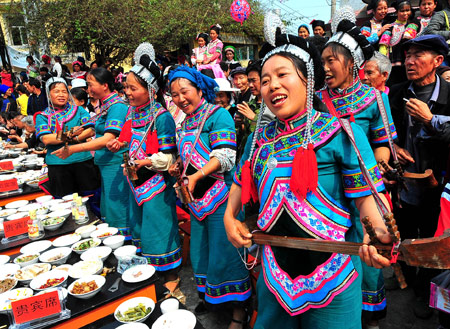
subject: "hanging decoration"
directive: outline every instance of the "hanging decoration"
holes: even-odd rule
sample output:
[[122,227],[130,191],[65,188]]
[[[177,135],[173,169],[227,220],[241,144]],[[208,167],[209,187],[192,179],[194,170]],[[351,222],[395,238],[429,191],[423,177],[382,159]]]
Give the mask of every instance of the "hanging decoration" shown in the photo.
[[230,10],[231,17],[242,25],[245,20],[247,20],[251,13],[251,11],[249,3],[245,0],[234,0],[231,5]]

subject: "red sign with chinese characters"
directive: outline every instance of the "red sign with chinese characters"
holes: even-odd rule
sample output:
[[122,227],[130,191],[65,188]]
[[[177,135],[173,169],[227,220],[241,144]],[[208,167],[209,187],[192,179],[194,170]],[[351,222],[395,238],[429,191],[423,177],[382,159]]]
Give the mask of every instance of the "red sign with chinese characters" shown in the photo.
[[28,216],[23,218],[15,220],[7,221],[3,222],[5,238],[16,236],[27,233],[28,231],[28,222],[31,218]]
[[14,178],[12,179],[0,181],[0,192],[6,192],[16,190],[18,190],[19,186],[16,178]]
[[0,162],[0,171],[3,170],[14,170],[13,162],[11,161],[2,161],[4,162]]
[[58,291],[54,291],[43,294],[12,302],[11,301],[12,310],[15,322],[19,324],[27,322],[46,317],[51,315],[61,313],[61,308],[60,301],[58,295]]

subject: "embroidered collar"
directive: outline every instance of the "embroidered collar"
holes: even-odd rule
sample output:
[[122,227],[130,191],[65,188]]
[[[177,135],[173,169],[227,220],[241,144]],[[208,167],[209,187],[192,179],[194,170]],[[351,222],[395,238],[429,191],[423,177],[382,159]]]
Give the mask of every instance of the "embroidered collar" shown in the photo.
[[55,108],[53,108],[50,106],[44,111],[44,115],[48,117],[48,123],[50,127],[57,127],[57,124],[62,128],[66,122],[70,121],[73,118],[77,111],[77,107],[71,106],[68,102],[63,109]]
[[132,128],[134,128],[141,127],[146,125],[153,120],[154,113],[155,114],[162,106],[161,104],[157,103],[152,107],[150,107],[150,100],[149,102],[145,104],[138,107],[131,107],[132,119]]
[[345,96],[352,93],[356,92],[357,90],[361,88],[362,84],[360,80],[359,79],[355,79],[352,84],[348,87],[343,89],[337,88],[333,89],[327,88],[328,89],[331,96],[336,96],[340,95],[341,96]]
[[208,104],[204,98],[202,98],[200,103],[198,106],[191,114],[187,115],[185,119],[182,124],[183,130],[191,130],[197,128],[197,127],[201,122],[203,117],[207,112],[209,108]]
[[278,131],[282,132],[285,131],[290,131],[295,129],[299,127],[300,126],[304,126],[306,122],[306,119],[307,115],[306,111],[302,111],[297,114],[287,119],[281,119],[277,118],[276,120],[277,120]]

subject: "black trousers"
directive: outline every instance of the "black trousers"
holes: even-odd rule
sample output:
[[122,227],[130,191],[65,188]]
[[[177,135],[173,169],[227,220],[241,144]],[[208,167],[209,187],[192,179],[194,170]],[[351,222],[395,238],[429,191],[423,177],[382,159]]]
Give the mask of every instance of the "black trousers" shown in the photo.
[[100,187],[100,177],[98,168],[94,163],[93,159],[91,159],[86,161],[64,165],[48,165],[48,174],[51,194],[55,197],[62,197],[69,194],[76,193],[80,193],[84,191],[91,191]]

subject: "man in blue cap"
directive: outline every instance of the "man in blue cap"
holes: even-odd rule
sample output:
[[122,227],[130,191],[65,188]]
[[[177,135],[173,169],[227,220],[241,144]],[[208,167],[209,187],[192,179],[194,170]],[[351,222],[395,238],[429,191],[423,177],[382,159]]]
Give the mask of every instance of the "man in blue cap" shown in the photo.
[[[450,129],[450,84],[436,74],[436,70],[442,63],[449,50],[448,46],[444,38],[439,35],[423,35],[404,43],[403,49],[406,53],[405,66],[408,81],[392,86],[389,96],[392,114],[398,135],[397,150],[400,161],[406,171],[416,173],[422,173],[427,169],[432,169],[439,184],[437,188],[429,188],[416,184],[407,183],[408,191],[402,190],[400,194],[400,203],[402,208],[395,209],[395,215],[402,238],[432,237],[437,227],[437,222],[440,210],[439,203],[443,187],[442,183],[449,155]],[[426,318],[432,316],[432,311],[428,306],[430,287],[430,279],[436,275],[436,271],[428,269],[418,269],[409,267],[405,265],[403,269],[407,283],[415,289],[416,301],[413,306],[414,313],[417,317]]]

